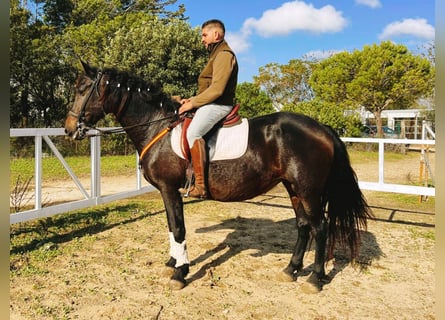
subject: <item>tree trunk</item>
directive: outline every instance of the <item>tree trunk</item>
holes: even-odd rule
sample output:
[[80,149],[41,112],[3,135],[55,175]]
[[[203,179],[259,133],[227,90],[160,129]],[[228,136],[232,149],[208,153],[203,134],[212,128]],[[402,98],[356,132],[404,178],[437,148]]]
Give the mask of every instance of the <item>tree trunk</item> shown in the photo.
[[374,112],[374,114],[376,121],[377,134],[376,137],[381,138],[383,137],[382,123],[381,112],[382,111],[378,110]]

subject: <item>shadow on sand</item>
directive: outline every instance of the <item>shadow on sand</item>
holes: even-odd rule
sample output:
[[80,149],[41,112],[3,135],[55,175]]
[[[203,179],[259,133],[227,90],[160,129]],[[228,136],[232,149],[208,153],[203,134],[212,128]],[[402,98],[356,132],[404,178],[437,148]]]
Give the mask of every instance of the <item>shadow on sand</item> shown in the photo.
[[[211,269],[221,265],[240,253],[247,250],[252,250],[256,252],[252,256],[259,257],[271,254],[287,254],[290,260],[297,237],[297,232],[294,218],[278,221],[274,221],[270,219],[247,218],[243,217],[238,217],[225,220],[218,224],[211,226],[197,229],[195,233],[206,233],[215,232],[219,230],[234,230],[225,236],[225,239],[213,248],[208,250],[191,261],[191,266],[207,262],[187,278],[188,283],[203,278]],[[378,260],[383,254],[374,235],[367,231],[361,231],[361,252],[354,262],[362,271],[371,265],[374,260]],[[328,271],[326,284],[328,283],[351,262],[348,248],[337,248],[334,252],[333,267]],[[306,266],[297,276],[306,276],[310,274],[313,268],[313,263]],[[311,240],[308,245],[308,252],[314,249]],[[309,259],[305,255],[305,260]],[[283,268],[287,266],[287,261]],[[268,268],[265,264],[263,268]]]

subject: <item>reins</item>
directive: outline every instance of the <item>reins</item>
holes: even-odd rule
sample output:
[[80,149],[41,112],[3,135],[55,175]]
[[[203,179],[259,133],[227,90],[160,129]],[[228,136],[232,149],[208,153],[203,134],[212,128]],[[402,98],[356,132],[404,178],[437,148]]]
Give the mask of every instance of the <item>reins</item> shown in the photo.
[[142,150],[139,157],[139,161],[141,161],[145,155],[153,145],[157,142],[169,132],[180,123],[184,121],[186,114],[179,116],[175,113],[175,114],[162,118],[137,124],[130,126],[122,127],[111,129],[101,129],[92,127],[88,127],[85,129],[90,129],[99,131],[99,134],[94,134],[88,135],[89,137],[100,136],[105,134],[109,134],[122,133],[126,131],[126,129],[130,129],[136,127],[147,125],[148,126],[154,123],[170,119],[174,117],[178,117],[178,119],[165,128],[156,135]]
[[142,150],[139,157],[139,161],[142,161],[143,158],[150,148],[163,137],[181,122],[184,121],[185,115],[182,115],[174,122],[167,127],[165,128],[154,137]]
[[[145,126],[149,126],[155,123],[167,120],[173,118],[178,117],[178,115],[177,114],[173,114],[159,119],[144,122],[129,126],[122,127],[109,129],[102,129],[94,127],[86,127],[86,129],[91,130],[95,130],[99,132],[98,134],[89,134],[88,136],[92,137],[95,136],[99,136],[109,134],[124,133],[127,129],[131,129],[136,127]],[[180,123],[182,121],[182,117],[181,119]]]

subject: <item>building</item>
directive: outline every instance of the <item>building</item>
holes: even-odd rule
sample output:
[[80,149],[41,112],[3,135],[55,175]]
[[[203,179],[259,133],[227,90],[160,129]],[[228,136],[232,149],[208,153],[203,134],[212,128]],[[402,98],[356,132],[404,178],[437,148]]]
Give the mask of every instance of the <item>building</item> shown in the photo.
[[[402,110],[384,110],[381,115],[383,124],[387,126],[392,129],[403,137],[410,139],[421,139],[422,129],[422,123],[425,118],[425,109],[404,109]],[[366,108],[361,108],[359,112],[363,124],[370,125],[375,125],[375,118],[373,114],[365,109]]]

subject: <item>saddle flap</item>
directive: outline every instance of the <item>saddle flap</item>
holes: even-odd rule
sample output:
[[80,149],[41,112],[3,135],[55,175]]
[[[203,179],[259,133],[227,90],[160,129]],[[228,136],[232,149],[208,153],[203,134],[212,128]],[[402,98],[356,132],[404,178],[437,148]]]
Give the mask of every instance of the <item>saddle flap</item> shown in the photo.
[[191,161],[190,147],[189,146],[187,138],[187,130],[192,120],[192,118],[188,117],[184,117],[184,121],[182,122],[182,126],[180,142],[181,151],[183,155],[186,160]]

